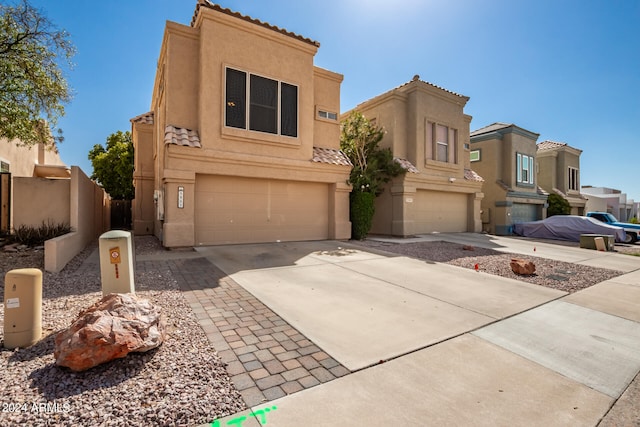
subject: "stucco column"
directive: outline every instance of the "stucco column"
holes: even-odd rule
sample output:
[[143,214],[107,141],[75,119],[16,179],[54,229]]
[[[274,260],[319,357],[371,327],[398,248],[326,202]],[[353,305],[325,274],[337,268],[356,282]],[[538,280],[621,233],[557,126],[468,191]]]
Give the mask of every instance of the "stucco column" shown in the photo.
[[163,182],[164,186],[164,201],[163,244],[166,247],[186,247],[195,245],[195,172],[189,171],[169,170],[165,170]]
[[481,206],[481,202],[485,195],[481,192],[476,192],[468,195],[468,221],[467,228],[469,232],[473,232],[478,233],[482,232]]
[[351,186],[343,182],[338,182],[329,186],[329,239],[346,240],[351,239],[351,223],[349,220],[349,195],[351,190]]
[[409,187],[401,185],[395,185],[391,187],[392,205],[392,223],[391,227],[392,235],[397,236],[411,236],[414,232],[414,215],[412,207],[417,190],[415,187]]

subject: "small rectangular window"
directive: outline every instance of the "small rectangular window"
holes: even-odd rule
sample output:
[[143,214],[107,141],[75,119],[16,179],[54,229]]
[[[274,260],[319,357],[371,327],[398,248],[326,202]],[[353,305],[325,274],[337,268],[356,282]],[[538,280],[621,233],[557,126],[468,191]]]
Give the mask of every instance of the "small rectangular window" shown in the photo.
[[0,161],[0,172],[10,172],[10,164],[6,162],[2,161]]
[[318,117],[325,119],[332,120],[337,120],[338,116],[337,113],[333,112],[330,112],[322,110],[318,110]]
[[473,162],[480,161],[480,150],[474,150],[470,152],[470,161]]

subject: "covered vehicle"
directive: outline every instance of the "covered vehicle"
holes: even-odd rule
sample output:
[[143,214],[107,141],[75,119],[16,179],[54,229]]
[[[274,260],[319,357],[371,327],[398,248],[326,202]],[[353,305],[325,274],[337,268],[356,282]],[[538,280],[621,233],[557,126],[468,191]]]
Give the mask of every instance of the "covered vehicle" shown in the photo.
[[514,234],[526,237],[530,237],[561,240],[576,241],[580,241],[580,234],[591,234],[614,235],[617,242],[624,242],[626,238],[626,234],[623,228],[606,224],[593,218],[573,215],[557,215],[542,220],[517,224],[513,226]]

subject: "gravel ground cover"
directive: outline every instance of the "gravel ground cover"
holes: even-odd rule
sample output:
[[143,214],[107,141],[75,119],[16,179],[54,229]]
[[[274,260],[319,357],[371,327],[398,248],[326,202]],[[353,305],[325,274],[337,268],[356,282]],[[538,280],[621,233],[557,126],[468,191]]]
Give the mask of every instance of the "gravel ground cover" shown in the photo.
[[[53,352],[55,332],[69,326],[79,313],[102,297],[99,268],[81,268],[83,260],[95,249],[95,244],[78,255],[60,274],[45,273],[43,280],[43,319],[44,339],[27,349],[0,350],[0,382],[3,386],[0,416],[0,426],[44,426],[65,425],[108,426],[143,425],[147,426],[198,425],[246,409],[243,400],[231,382],[223,363],[207,339],[168,269],[160,264],[152,271],[136,271],[136,293],[162,307],[168,327],[168,336],[162,346],[146,353],[133,354],[78,374],[54,364]],[[0,291],[4,296],[4,274],[11,269],[32,267],[43,268],[43,252],[35,250],[13,253],[0,253],[0,273],[2,277]],[[135,240],[137,254],[151,254],[162,249],[155,238],[143,238]],[[4,326],[4,307],[0,307],[0,331]]]
[[[403,243],[393,243],[370,240],[351,242],[355,244],[420,259],[448,264],[471,269],[475,269],[477,263],[479,271],[572,293],[591,286],[595,284],[623,274],[623,272],[586,266],[531,256],[505,253],[489,249],[477,247],[466,247],[462,245],[443,241],[431,242]],[[511,258],[518,258],[533,262],[536,267],[536,272],[532,275],[524,276],[515,274],[510,267]]]

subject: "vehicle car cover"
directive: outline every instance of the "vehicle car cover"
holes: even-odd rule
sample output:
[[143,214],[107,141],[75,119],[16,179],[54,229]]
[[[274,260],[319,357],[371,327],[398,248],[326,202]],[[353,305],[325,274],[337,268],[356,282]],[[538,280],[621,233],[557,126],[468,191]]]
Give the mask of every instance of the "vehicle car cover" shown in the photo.
[[542,220],[515,224],[513,227],[514,234],[526,237],[530,237],[574,241],[580,241],[580,234],[591,234],[614,235],[616,241],[621,242],[625,240],[626,234],[623,228],[606,224],[593,218],[571,215],[557,215]]

